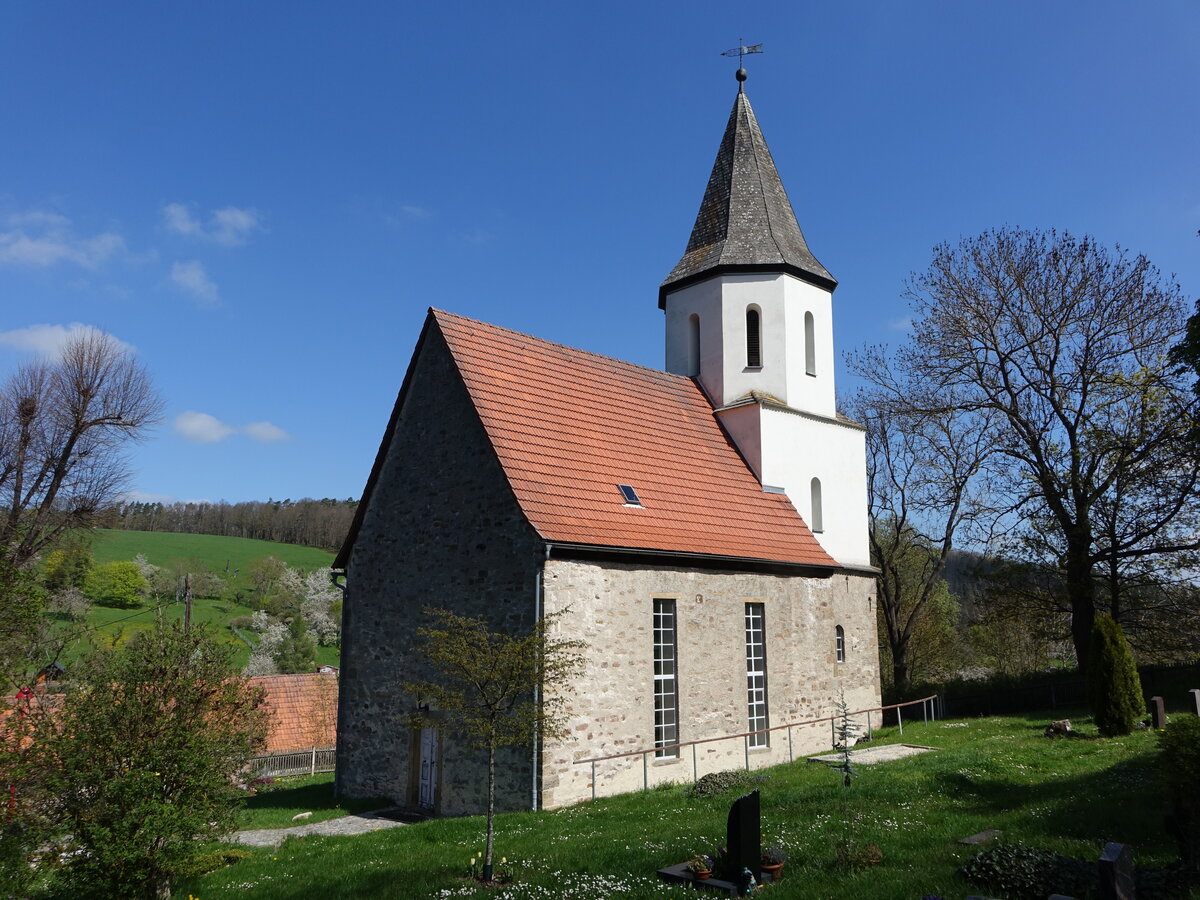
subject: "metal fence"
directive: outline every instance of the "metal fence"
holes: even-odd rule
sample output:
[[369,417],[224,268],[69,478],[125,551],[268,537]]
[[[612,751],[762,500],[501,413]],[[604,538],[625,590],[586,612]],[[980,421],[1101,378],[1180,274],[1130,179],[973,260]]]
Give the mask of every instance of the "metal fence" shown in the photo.
[[335,771],[336,748],[314,748],[307,750],[254,758],[250,761],[249,768],[252,777],[275,777],[321,773]]
[[[836,746],[837,721],[843,718],[841,712],[826,717],[789,723],[758,731],[716,737],[592,758],[576,760],[573,765],[590,764],[590,783],[592,800],[597,797],[597,764],[626,759],[631,762],[640,757],[642,772],[642,790],[649,790],[649,760],[652,755],[672,750],[682,755],[683,748],[690,748],[693,783],[698,780],[697,746],[739,740],[743,743],[745,770],[751,771],[751,737],[776,732],[786,732],[789,762],[794,761],[793,730],[803,728],[828,724],[830,731],[830,746]],[[846,717],[865,716],[867,737],[871,736],[874,727],[897,724],[902,736],[905,717],[912,721],[935,721],[938,714],[938,694],[896,704],[847,712]],[[920,706],[920,710],[904,712],[904,708]],[[773,765],[778,760],[769,760],[762,764]]]

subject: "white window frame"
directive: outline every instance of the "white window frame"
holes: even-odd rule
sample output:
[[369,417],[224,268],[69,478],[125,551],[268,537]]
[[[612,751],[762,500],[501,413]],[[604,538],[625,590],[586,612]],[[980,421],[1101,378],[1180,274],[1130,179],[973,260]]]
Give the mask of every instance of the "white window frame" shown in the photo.
[[746,671],[748,731],[761,733],[749,735],[749,748],[769,748],[769,714],[768,710],[765,608],[763,603],[746,603],[745,608]]
[[679,742],[678,642],[677,637],[677,611],[676,600],[669,598],[653,598],[653,636],[654,724],[655,758],[677,758],[679,753]]
[[845,634],[843,626],[837,625],[835,628],[835,654],[836,662],[843,663],[846,661],[846,655]]

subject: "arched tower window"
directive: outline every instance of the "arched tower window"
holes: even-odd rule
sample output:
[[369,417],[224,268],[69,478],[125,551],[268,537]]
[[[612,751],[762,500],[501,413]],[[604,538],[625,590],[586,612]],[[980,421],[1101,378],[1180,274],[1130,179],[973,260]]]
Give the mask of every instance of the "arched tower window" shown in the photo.
[[762,367],[761,341],[761,330],[760,311],[754,307],[749,307],[746,312],[746,366],[751,367]]
[[804,318],[805,358],[805,370],[808,375],[816,375],[815,327],[814,315],[810,312],[806,312]]
[[687,375],[696,376],[700,374],[700,320],[698,314],[693,313],[688,319],[688,364]]
[[819,478],[813,477],[810,484],[811,502],[811,520],[810,524],[813,532],[823,532],[822,488]]
[[843,626],[837,625],[835,631],[835,641],[836,661],[843,664],[846,660],[845,637]]

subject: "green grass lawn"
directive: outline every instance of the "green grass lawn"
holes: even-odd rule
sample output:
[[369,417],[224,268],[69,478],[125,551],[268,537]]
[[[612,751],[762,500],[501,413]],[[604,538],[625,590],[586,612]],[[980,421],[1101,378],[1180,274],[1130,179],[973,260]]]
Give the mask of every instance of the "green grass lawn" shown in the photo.
[[[330,566],[334,554],[320,549],[258,540],[202,535],[115,530],[97,530],[91,549],[96,563],[131,560],[140,552],[153,565],[165,566],[177,559],[198,559],[217,574],[238,572],[237,583],[244,589],[250,588],[248,574],[251,563],[272,554],[290,566],[308,571]],[[93,639],[101,643],[125,642],[139,631],[151,628],[159,611],[149,604],[138,610],[116,609],[94,605],[85,623],[92,629]],[[253,609],[233,600],[198,598],[193,601],[192,623],[209,623],[214,633],[233,648],[235,664],[240,668],[248,662],[251,646],[227,627],[229,620],[253,614]],[[340,652],[338,647],[317,647],[317,664],[340,665]],[[182,603],[171,603],[160,611],[168,622],[182,621],[184,612]],[[78,647],[66,655],[67,664],[84,648]],[[246,640],[255,640],[253,633],[243,629]]]
[[391,805],[388,801],[379,799],[349,800],[335,800],[332,790],[333,774],[329,773],[312,776],[300,776],[281,779],[273,786],[245,799],[239,817],[239,830],[284,828],[298,824],[292,820],[295,815],[307,812],[311,813],[305,824],[318,822],[352,813],[362,812]]
[[[1041,735],[1048,715],[906,725],[903,741],[938,747],[938,751],[903,760],[862,767],[849,790],[843,788],[838,773],[804,760],[752,773],[761,779],[763,844],[780,844],[790,853],[783,880],[764,895],[781,898],[895,898],[998,896],[961,878],[956,869],[979,849],[959,846],[956,839],[987,829],[1002,829],[1004,837],[1094,861],[1108,840],[1132,844],[1136,863],[1164,865],[1174,858],[1174,845],[1163,830],[1164,797],[1157,778],[1154,734],[1144,731],[1120,739],[1100,739],[1085,717],[1073,717],[1080,736],[1054,742]],[[256,898],[475,897],[684,898],[699,895],[659,884],[654,870],[711,849],[724,839],[725,818],[734,795],[692,799],[681,785],[599,800],[549,812],[508,814],[497,819],[497,858],[507,856],[517,880],[501,890],[483,890],[466,877],[470,858],[483,849],[483,817],[432,821],[357,837],[300,839],[177,887],[177,895],[213,900],[251,895]],[[882,849],[883,862],[847,875],[834,865],[835,847],[844,830]],[[876,733],[876,744],[901,741],[894,728]]]

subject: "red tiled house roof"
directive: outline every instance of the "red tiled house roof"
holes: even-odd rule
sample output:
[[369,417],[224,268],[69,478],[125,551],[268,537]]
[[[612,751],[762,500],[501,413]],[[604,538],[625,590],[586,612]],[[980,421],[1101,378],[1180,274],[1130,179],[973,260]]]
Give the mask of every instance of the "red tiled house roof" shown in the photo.
[[264,755],[270,755],[317,748],[334,747],[338,704],[338,690],[337,677],[331,674],[306,674],[256,676],[248,679],[251,685],[263,688],[264,704],[270,715],[270,723]]
[[[765,492],[718,422],[711,404],[693,379],[631,364],[431,308],[425,328],[440,330],[521,509],[540,537],[552,544],[758,561],[830,569],[839,565],[824,551],[785,495]],[[396,419],[395,412],[358,510],[360,518],[369,501]],[[334,566],[344,567],[357,532],[357,519]],[[643,506],[625,505],[618,484],[633,486]]]

